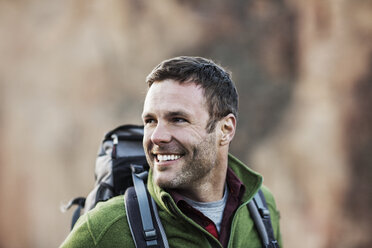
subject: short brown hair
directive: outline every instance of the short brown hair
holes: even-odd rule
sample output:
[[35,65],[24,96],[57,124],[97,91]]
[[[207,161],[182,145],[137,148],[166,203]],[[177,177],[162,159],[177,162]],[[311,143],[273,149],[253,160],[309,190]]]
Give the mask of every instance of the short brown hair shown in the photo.
[[147,77],[146,79],[149,89],[154,82],[170,79],[174,80],[180,83],[194,83],[201,86],[207,103],[210,117],[210,119],[206,127],[209,132],[213,130],[215,127],[216,122],[231,113],[238,119],[238,96],[236,88],[231,78],[231,73],[224,69],[222,66],[218,65],[211,60],[199,57],[180,56],[162,62],[157,66],[153,70]]

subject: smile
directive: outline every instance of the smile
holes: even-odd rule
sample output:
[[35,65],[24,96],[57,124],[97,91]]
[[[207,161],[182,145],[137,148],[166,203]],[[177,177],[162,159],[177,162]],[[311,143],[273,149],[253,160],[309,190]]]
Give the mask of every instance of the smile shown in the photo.
[[180,158],[182,156],[178,155],[170,154],[169,155],[165,154],[160,154],[156,155],[156,157],[159,162],[170,161],[176,160]]

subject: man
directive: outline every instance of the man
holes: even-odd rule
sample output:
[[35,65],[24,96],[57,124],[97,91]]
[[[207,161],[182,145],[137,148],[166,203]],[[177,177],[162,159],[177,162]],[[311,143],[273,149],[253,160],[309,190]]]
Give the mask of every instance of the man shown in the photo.
[[[261,247],[261,242],[246,205],[261,187],[269,208],[275,236],[281,246],[279,223],[279,216],[272,194],[262,185],[262,177],[251,170],[229,153],[229,145],[235,134],[238,111],[238,95],[229,73],[213,62],[204,58],[183,56],[164,61],[153,70],[147,78],[149,88],[145,99],[142,117],[144,124],[144,135],[143,144],[150,170],[148,181],[148,189],[158,206],[159,214],[167,236],[170,247]],[[135,247],[126,218],[122,195],[96,206],[93,210],[82,216],[61,247]]]

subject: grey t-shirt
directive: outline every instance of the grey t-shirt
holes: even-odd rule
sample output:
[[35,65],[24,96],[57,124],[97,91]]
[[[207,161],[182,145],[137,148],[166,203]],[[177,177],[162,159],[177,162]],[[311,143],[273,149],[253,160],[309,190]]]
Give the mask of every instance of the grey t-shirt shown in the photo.
[[185,197],[185,201],[193,207],[201,212],[207,217],[215,223],[218,232],[220,233],[220,229],[223,215],[224,209],[225,208],[228,196],[228,189],[226,185],[225,186],[224,195],[222,199],[218,201],[210,202],[197,202]]

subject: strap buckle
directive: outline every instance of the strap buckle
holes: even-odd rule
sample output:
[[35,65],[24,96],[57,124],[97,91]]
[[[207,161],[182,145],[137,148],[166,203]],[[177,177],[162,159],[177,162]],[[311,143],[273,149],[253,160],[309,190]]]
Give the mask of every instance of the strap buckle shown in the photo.
[[267,246],[267,248],[280,248],[278,242],[275,240],[271,241]]
[[144,231],[144,236],[146,241],[156,240],[157,238],[157,234],[155,229],[151,229],[153,230]]

